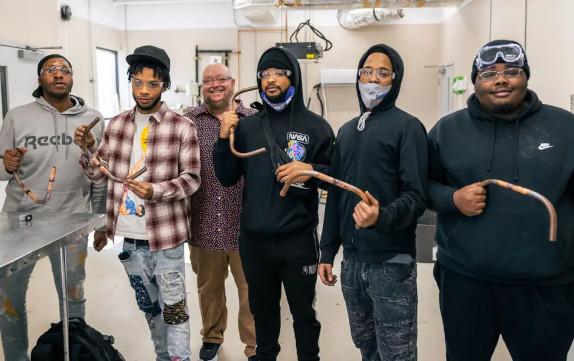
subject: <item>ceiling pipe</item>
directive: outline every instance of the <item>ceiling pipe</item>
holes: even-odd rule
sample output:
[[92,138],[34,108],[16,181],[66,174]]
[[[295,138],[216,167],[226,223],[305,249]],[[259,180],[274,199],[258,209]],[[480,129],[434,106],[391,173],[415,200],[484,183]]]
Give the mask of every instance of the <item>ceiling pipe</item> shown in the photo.
[[393,9],[395,10],[378,8],[373,8],[371,9],[339,10],[337,13],[337,19],[341,27],[350,30],[354,30],[368,25],[379,24],[388,20],[398,20],[404,18],[404,13],[403,9]]

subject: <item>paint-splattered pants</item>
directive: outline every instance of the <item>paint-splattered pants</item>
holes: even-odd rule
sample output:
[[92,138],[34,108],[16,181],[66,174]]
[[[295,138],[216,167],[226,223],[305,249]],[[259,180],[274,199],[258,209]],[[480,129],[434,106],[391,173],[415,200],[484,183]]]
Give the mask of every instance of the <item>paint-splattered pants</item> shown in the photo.
[[131,285],[135,292],[137,303],[140,310],[144,312],[151,332],[151,336],[155,349],[157,361],[188,361],[191,355],[190,346],[190,328],[186,299],[184,249],[184,243],[174,248],[158,251],[150,251],[148,246],[135,240],[135,244],[124,242],[123,251],[119,257],[126,270]]
[[[31,265],[6,278],[0,280],[0,329],[5,361],[28,361],[28,327],[26,307],[26,295],[30,277],[34,268],[35,264]],[[78,317],[85,318],[84,281],[86,277],[85,268],[85,262],[87,254],[87,236],[66,248],[67,277],[68,295],[69,317]],[[49,255],[57,291],[60,302],[60,315],[62,311],[62,298],[60,264],[60,255],[58,251]]]
[[390,261],[372,264],[359,263],[352,256],[344,258],[341,270],[341,285],[347,308],[352,338],[356,346],[360,349],[363,361],[417,361],[417,302],[416,279],[416,264],[414,260],[408,263],[398,263]]

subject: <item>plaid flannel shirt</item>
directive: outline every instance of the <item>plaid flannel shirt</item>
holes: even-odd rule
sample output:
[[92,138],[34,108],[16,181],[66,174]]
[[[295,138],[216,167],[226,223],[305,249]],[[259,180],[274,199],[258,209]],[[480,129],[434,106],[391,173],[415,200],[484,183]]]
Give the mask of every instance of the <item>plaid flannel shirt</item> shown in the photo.
[[[195,124],[190,120],[168,109],[167,104],[163,101],[161,107],[149,117],[150,125],[147,142],[147,148],[144,165],[148,170],[143,175],[143,181],[152,184],[153,194],[151,200],[144,200],[146,212],[146,228],[149,239],[150,250],[154,251],[172,248],[188,240],[191,234],[189,224],[190,219],[188,197],[198,189],[200,184],[200,152]],[[129,172],[135,129],[135,108],[111,119],[103,134],[102,140],[94,154],[107,165],[112,174],[120,178],[126,178]],[[107,204],[107,237],[113,239],[124,187],[121,183],[108,181]],[[87,176],[95,183],[101,183],[107,179],[100,169],[92,165],[84,153],[79,160]]]

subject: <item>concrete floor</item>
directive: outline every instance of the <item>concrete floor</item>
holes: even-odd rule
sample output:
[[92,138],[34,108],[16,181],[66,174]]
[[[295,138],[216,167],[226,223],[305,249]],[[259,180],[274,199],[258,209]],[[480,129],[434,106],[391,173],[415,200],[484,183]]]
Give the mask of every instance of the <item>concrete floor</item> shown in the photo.
[[[144,315],[138,308],[125,272],[117,257],[121,250],[121,240],[111,244],[98,254],[90,245],[87,263],[86,297],[87,301],[87,322],[104,334],[112,334],[115,338],[115,345],[127,361],[154,361],[155,357]],[[346,311],[339,281],[334,288],[325,286],[318,279],[316,308],[322,327],[320,342],[322,360],[360,361],[360,354],[351,341]],[[438,302],[438,290],[432,275],[432,263],[419,263],[417,280],[419,300],[418,321],[418,361],[436,361],[445,359],[444,337]],[[37,264],[31,279],[28,295],[29,329],[30,351],[40,335],[49,328],[50,323],[59,321],[57,297],[48,259],[43,257]],[[244,361],[243,346],[239,340],[237,322],[237,294],[231,274],[226,283],[229,317],[226,338],[219,356],[219,361]],[[201,346],[200,328],[201,324],[197,298],[196,278],[190,267],[188,254],[186,258],[186,271],[191,327],[192,360],[196,360]],[[282,302],[282,331],[280,337],[281,351],[278,361],[295,361],[296,357],[291,315],[284,296]],[[496,361],[511,361],[510,355],[501,339],[492,359]],[[335,261],[335,274],[340,274],[341,251]],[[574,352],[570,351],[568,361],[574,361]],[[0,359],[4,358],[0,347]]]
[[[104,334],[112,334],[116,340],[116,347],[128,361],[155,361],[152,344],[146,322],[142,312],[138,310],[133,291],[130,287],[123,268],[117,258],[117,254],[121,251],[121,241],[99,253],[90,248],[87,263],[88,277],[86,283],[87,313],[87,322]],[[339,283],[334,287],[326,287],[319,281],[317,285],[317,309],[319,318],[322,324],[321,342],[321,356],[323,360],[360,360],[360,354],[351,341],[345,306]],[[418,321],[419,331],[418,345],[420,361],[444,360],[445,351],[442,327],[438,304],[438,291],[432,275],[432,264],[418,264],[419,315]],[[28,296],[29,324],[29,337],[32,347],[40,335],[48,328],[50,323],[59,321],[56,291],[54,287],[49,261],[45,258],[38,262],[32,276]],[[226,283],[229,314],[228,328],[219,361],[244,361],[243,346],[239,340],[237,328],[237,295],[231,275]],[[199,332],[201,324],[197,300],[196,279],[188,262],[186,266],[186,275],[188,282],[188,297],[191,316],[192,342],[192,360],[196,360],[201,343]],[[283,297],[282,308],[283,322],[280,340],[282,349],[278,361],[291,361],[296,360],[293,331],[291,325],[291,317],[287,304]],[[512,359],[501,341],[492,360],[497,361],[507,361]],[[338,275],[340,270],[336,265],[335,271]],[[339,258],[335,264],[341,264]],[[0,360],[3,355],[0,349]]]

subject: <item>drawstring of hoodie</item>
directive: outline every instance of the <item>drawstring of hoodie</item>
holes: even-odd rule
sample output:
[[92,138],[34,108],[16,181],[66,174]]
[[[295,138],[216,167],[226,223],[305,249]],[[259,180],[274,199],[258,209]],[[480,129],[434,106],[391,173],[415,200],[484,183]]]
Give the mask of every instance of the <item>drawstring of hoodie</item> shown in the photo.
[[518,182],[519,178],[518,169],[518,151],[519,131],[520,119],[517,119],[515,123],[515,135],[514,139],[513,160],[513,180],[514,182]]
[[492,143],[490,161],[488,167],[487,166],[487,171],[491,173],[492,169],[495,153],[495,149],[497,134],[497,122],[495,121],[493,121],[493,132]]
[[[54,108],[51,112],[53,117],[54,129],[54,137],[55,135],[57,140],[58,129],[57,124],[57,116],[56,111]],[[55,145],[56,147],[56,151],[59,152],[58,142],[57,141]]]
[[368,117],[369,117],[371,113],[372,112],[368,111],[364,113],[363,113],[360,118],[358,122],[357,128],[359,131],[363,131],[365,128],[365,124]]

